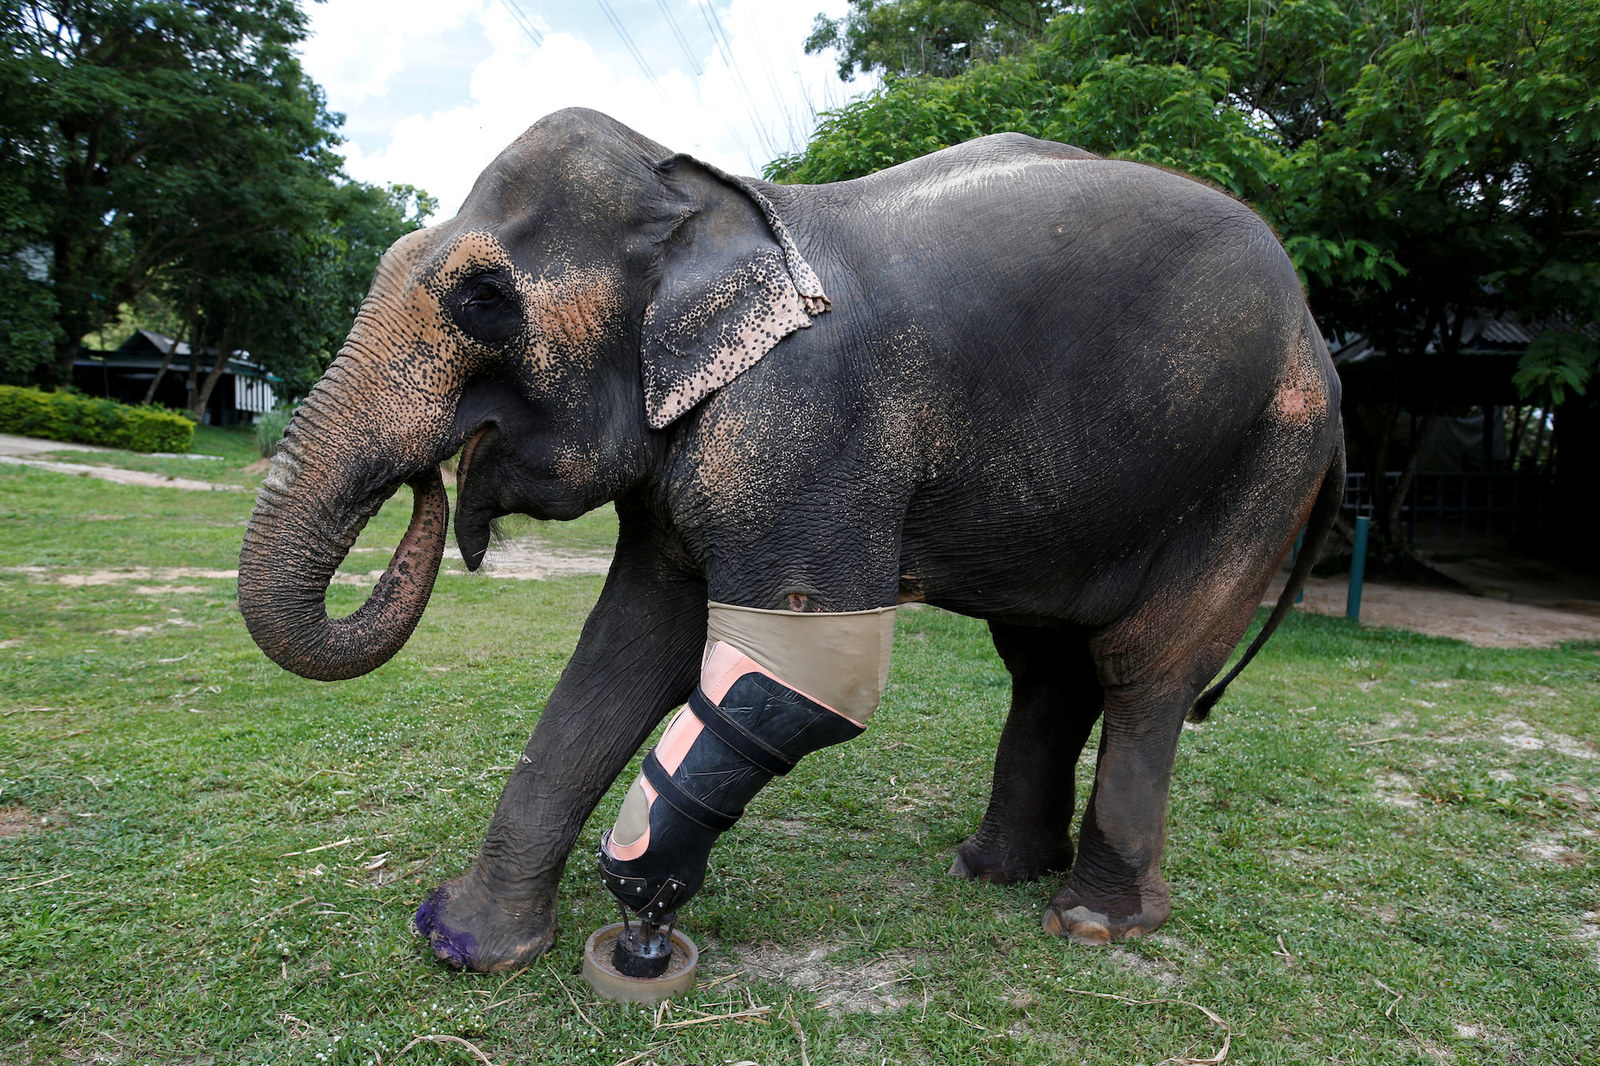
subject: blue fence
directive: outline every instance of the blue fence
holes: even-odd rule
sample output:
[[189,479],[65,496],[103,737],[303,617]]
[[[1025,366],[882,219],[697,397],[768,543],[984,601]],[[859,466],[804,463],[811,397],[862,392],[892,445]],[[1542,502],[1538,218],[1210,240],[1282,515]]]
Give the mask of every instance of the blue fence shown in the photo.
[[[1555,479],[1553,475],[1508,473],[1423,473],[1415,474],[1403,502],[1401,516],[1411,538],[1455,538],[1539,535],[1552,529],[1557,503]],[[1373,514],[1372,486],[1364,473],[1351,473],[1347,480],[1344,508],[1347,517]],[[1392,471],[1384,476],[1391,486],[1398,484],[1401,474]]]

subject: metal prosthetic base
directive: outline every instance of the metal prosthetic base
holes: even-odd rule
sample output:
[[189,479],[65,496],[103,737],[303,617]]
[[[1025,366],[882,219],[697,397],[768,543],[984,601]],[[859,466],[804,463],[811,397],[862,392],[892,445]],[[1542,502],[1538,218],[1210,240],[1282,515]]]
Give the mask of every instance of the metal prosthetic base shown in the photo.
[[658,978],[667,971],[672,955],[671,935],[676,916],[672,915],[663,932],[661,924],[643,919],[635,927],[624,909],[623,916],[623,931],[617,936],[611,959],[613,968],[625,976],[644,978]]
[[[682,931],[670,930],[665,971],[654,977],[637,977],[619,972],[612,962],[618,952],[618,941],[625,932],[625,923],[614,923],[595,931],[586,943],[582,961],[582,972],[586,981],[600,997],[615,1001],[652,1004],[686,993],[694,984],[698,974],[698,948]],[[640,923],[630,923],[636,935]]]

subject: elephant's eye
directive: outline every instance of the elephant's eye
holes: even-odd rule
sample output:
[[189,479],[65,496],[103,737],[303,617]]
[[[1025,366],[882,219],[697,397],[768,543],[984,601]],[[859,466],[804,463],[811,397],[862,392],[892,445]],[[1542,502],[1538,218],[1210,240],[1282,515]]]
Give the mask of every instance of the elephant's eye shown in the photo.
[[496,285],[484,279],[480,279],[475,282],[467,300],[467,304],[477,310],[486,309],[504,301],[504,296]]
[[497,278],[484,276],[466,281],[459,290],[454,317],[459,327],[473,339],[486,343],[493,343],[506,340],[520,328],[520,309],[513,293]]

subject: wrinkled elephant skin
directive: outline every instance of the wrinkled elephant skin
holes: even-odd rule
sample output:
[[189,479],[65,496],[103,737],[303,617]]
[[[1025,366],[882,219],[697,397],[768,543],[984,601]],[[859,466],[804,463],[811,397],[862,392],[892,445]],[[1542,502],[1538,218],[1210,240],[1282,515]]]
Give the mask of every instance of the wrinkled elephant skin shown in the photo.
[[[574,109],[542,119],[488,167],[457,217],[402,239],[385,255],[347,343],[292,423],[256,506],[240,558],[240,607],[254,637],[277,663],[325,681],[373,670],[402,646],[424,610],[444,543],[447,503],[435,470],[460,451],[456,536],[469,567],[484,558],[492,519],[511,512],[562,520],[615,500],[621,533],[606,585],[501,797],[475,865],[431,895],[416,918],[440,959],[486,972],[523,966],[551,944],[557,883],[586,818],[653,729],[698,683],[710,602],[765,611],[860,612],[916,600],[987,620],[1014,687],[987,810],[951,872],[1003,883],[1066,874],[1042,919],[1047,931],[1095,944],[1154,930],[1172,908],[1161,866],[1169,779],[1184,716],[1206,713],[1229,678],[1205,690],[1242,637],[1271,575],[1304,525],[1310,532],[1290,587],[1243,663],[1281,618],[1336,511],[1344,480],[1338,381],[1289,262],[1270,229],[1238,201],[1178,175],[1016,135],[989,136],[855,181],[791,188],[731,176],[667,150],[599,114]],[[368,604],[348,619],[328,619],[325,588],[365,522],[404,483],[417,494],[412,528]],[[1093,783],[1080,810],[1072,772],[1095,722],[1103,724]]]

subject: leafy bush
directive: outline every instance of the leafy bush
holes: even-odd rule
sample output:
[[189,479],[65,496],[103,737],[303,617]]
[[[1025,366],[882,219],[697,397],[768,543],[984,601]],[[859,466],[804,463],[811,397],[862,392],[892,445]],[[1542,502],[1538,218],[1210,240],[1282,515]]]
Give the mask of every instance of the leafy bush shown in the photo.
[[255,424],[256,437],[262,458],[271,458],[275,453],[287,426],[293,417],[294,407],[277,407],[271,411],[262,413],[257,416]]
[[159,408],[130,406],[106,399],[77,395],[67,392],[46,393],[33,389],[0,385],[0,432],[46,439],[97,445],[144,452],[189,452],[195,424],[181,415]]

